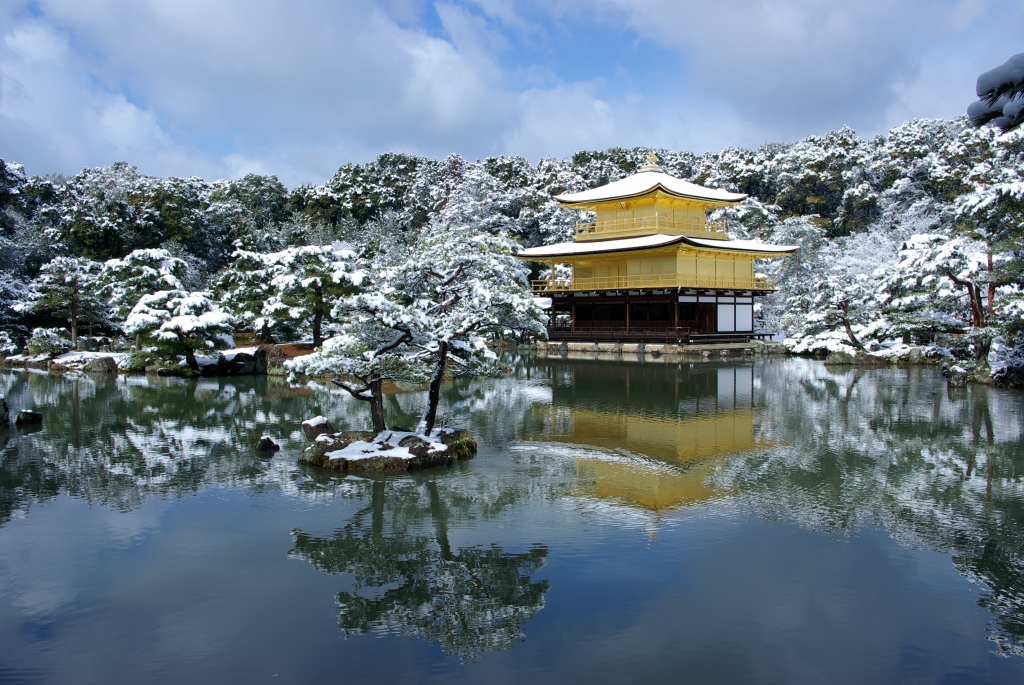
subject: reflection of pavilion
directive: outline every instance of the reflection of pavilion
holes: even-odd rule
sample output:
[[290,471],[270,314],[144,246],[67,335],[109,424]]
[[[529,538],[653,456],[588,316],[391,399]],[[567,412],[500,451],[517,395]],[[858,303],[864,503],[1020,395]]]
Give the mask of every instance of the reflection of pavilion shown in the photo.
[[663,367],[579,363],[568,365],[568,371],[554,374],[551,406],[533,405],[533,425],[544,427],[534,438],[642,455],[654,461],[589,455],[576,458],[578,476],[586,494],[654,511],[713,498],[717,492],[704,483],[711,468],[721,459],[754,448],[753,368],[749,366],[726,366],[699,365],[676,376]]

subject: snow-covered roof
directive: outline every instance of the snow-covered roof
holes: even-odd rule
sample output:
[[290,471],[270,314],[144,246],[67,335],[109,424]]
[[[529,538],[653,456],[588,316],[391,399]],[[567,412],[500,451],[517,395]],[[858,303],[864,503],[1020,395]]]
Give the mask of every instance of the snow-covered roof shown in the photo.
[[717,250],[779,254],[789,254],[797,250],[798,246],[766,244],[747,240],[722,240],[692,238],[685,236],[657,234],[646,236],[611,240],[580,242],[568,242],[520,250],[518,257],[524,259],[541,259],[651,249],[678,244],[682,244],[700,248],[711,248]]
[[710,202],[733,203],[746,199],[747,194],[733,193],[719,189],[708,188],[682,180],[658,170],[643,170],[628,177],[591,190],[554,196],[556,200],[564,204],[573,205],[582,205],[633,198],[645,195],[659,189],[666,193],[680,198],[700,200]]

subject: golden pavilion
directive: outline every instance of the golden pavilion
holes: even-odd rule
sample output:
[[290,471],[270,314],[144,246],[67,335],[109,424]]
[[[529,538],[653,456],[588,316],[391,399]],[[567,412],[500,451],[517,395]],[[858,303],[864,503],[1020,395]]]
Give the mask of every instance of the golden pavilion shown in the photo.
[[[688,342],[692,340],[742,340],[763,335],[754,331],[754,298],[777,289],[773,280],[754,275],[755,260],[786,257],[799,248],[728,238],[725,222],[708,221],[708,211],[738,204],[748,196],[697,185],[664,173],[653,154],[637,174],[597,188],[554,197],[565,207],[594,213],[594,220],[576,223],[575,241],[521,250],[519,259],[549,264],[551,277],[531,282],[533,293],[551,298],[549,340],[563,340]],[[569,277],[557,277],[557,264],[569,266]]]

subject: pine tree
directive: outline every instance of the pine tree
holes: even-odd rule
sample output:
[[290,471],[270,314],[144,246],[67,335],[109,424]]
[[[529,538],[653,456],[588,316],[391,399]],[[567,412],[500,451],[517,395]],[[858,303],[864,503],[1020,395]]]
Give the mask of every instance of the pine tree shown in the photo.
[[144,295],[132,310],[124,323],[123,328],[127,334],[140,336],[145,343],[152,344],[162,354],[170,356],[183,355],[189,368],[195,371],[200,370],[196,352],[206,352],[233,346],[231,317],[212,300],[210,293],[167,290]]
[[32,283],[33,294],[30,300],[19,307],[24,310],[51,312],[56,317],[67,318],[70,324],[72,346],[77,345],[79,321],[102,321],[105,317],[105,309],[98,293],[98,282],[102,267],[99,263],[85,258],[58,257],[43,266],[38,276]]

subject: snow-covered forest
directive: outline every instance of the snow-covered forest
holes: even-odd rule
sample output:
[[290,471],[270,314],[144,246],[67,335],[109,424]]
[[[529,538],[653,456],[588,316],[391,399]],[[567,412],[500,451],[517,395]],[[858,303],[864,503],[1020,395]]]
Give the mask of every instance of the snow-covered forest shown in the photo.
[[[466,235],[494,236],[502,245],[534,246],[571,239],[576,213],[560,208],[552,196],[599,186],[637,171],[651,150],[614,148],[602,152],[582,151],[565,160],[495,157],[472,163],[454,155],[440,161],[389,152],[364,165],[345,164],[327,183],[287,189],[273,176],[249,175],[234,181],[152,177],[123,162],[70,176],[27,176],[20,164],[0,160],[0,345],[8,355],[27,346],[40,351],[69,344],[84,329],[134,340],[149,335],[169,352],[186,356],[218,346],[225,333],[247,331],[262,339],[326,339],[350,322],[351,307],[340,306],[369,264],[415,256],[421,240],[456,227],[465,250],[478,249]],[[702,154],[655,149],[666,172],[705,185],[750,194],[742,206],[722,211],[732,237],[800,245],[799,257],[762,264],[781,287],[760,306],[759,327],[786,332],[794,352],[865,349],[883,354],[915,344],[985,363],[1013,346],[1024,312],[1021,284],[1024,277],[1024,135],[974,127],[961,118],[954,120],[913,120],[869,141],[847,128],[796,142]]]

